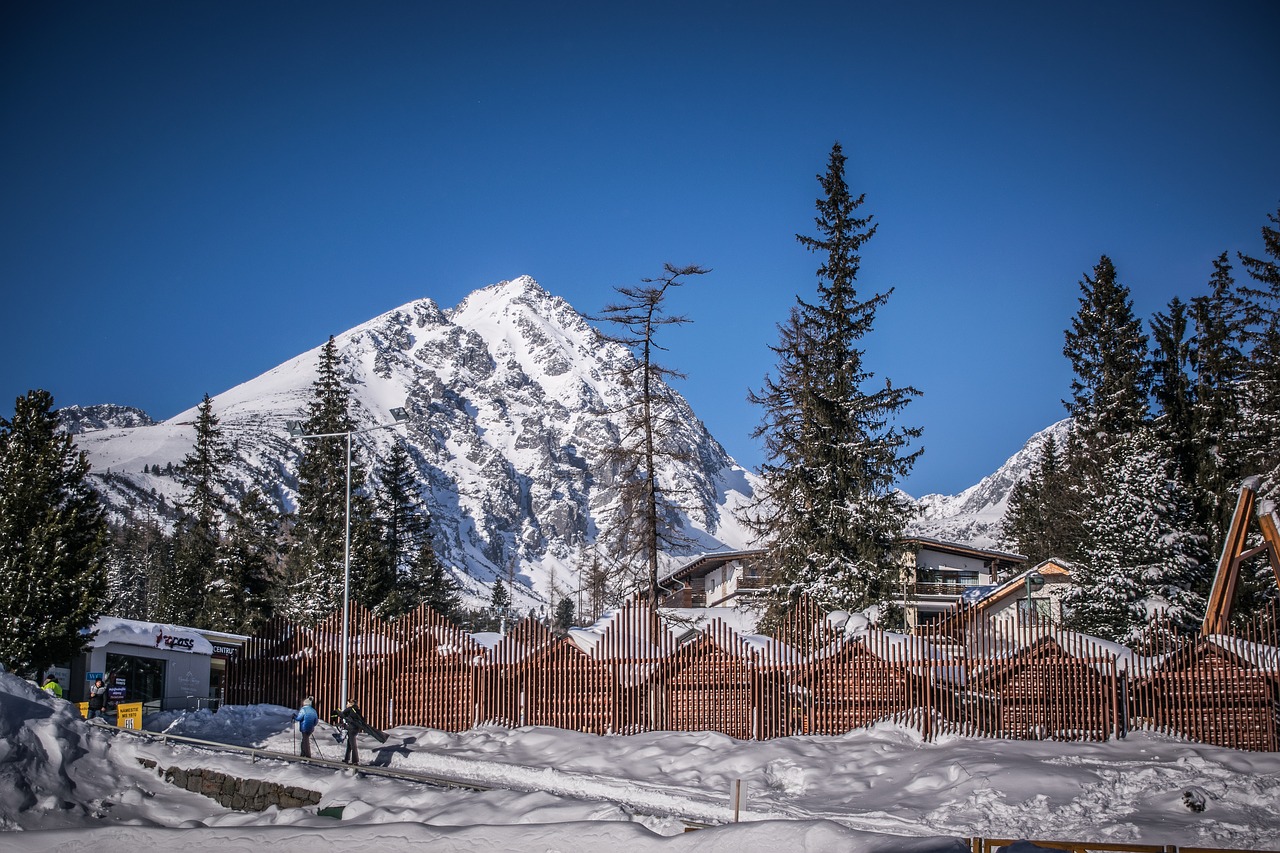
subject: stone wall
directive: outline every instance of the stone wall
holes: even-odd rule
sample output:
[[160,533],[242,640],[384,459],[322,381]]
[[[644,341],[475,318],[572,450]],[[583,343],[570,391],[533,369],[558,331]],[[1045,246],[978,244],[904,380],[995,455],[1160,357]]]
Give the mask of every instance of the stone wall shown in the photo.
[[172,767],[159,770],[156,762],[145,759],[138,759],[143,766],[157,770],[166,781],[192,792],[199,793],[214,799],[226,808],[243,811],[261,811],[273,805],[282,809],[318,805],[321,795],[316,791],[259,780],[242,778],[209,769]]

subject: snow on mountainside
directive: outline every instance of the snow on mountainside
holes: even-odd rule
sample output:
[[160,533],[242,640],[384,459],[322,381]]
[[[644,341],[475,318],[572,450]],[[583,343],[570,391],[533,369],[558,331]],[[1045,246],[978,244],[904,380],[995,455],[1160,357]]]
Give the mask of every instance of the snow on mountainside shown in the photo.
[[927,495],[915,501],[922,514],[908,528],[908,534],[991,549],[1005,549],[1000,537],[1002,524],[1014,486],[1029,475],[1040,459],[1046,441],[1051,435],[1059,447],[1065,446],[1070,420],[1065,419],[1033,435],[1025,445],[995,472],[956,496]]
[[[616,379],[616,368],[632,357],[622,347],[601,343],[580,314],[526,276],[475,291],[453,310],[442,310],[430,298],[412,302],[334,337],[352,393],[354,420],[359,430],[393,422],[388,410],[403,405],[411,415],[406,425],[358,434],[354,440],[367,467],[394,441],[404,441],[418,469],[424,498],[435,519],[437,551],[474,595],[487,599],[479,585],[514,570],[522,605],[547,602],[574,588],[576,567],[617,513],[617,488],[605,451],[619,442],[619,410],[627,395]],[[296,462],[302,445],[287,434],[286,421],[304,417],[319,359],[319,347],[213,398],[213,408],[234,451],[232,492],[239,495],[255,485],[290,510],[294,507]],[[113,514],[165,515],[182,499],[181,486],[164,469],[177,465],[192,447],[195,407],[159,424],[131,423],[110,416],[97,421],[78,413],[71,423]],[[682,494],[687,511],[677,520],[691,541],[687,554],[750,545],[747,535],[734,521],[732,509],[751,494],[751,476],[733,461],[681,398],[677,406],[685,428],[676,441],[692,462],[668,466],[659,473],[670,494]]]

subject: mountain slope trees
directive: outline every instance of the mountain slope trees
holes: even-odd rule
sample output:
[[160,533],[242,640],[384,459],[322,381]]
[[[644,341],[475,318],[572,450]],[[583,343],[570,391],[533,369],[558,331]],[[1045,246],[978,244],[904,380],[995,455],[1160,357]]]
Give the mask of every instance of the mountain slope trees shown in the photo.
[[[1185,627],[1193,627],[1203,612],[1203,597],[1244,477],[1262,474],[1261,498],[1280,494],[1280,254],[1280,230],[1263,227],[1264,258],[1239,256],[1253,283],[1237,285],[1226,252],[1216,257],[1206,291],[1186,304],[1176,297],[1152,317],[1153,352],[1146,352],[1147,338],[1110,260],[1105,255],[1081,283],[1080,307],[1065,335],[1064,353],[1072,362],[1071,432],[1065,449],[1048,448],[1039,468],[1014,489],[1004,527],[1006,539],[1032,557],[1062,556],[1076,564],[1076,589],[1068,599],[1076,628],[1116,638],[1131,637],[1148,610],[1159,607]],[[1235,614],[1246,618],[1278,595],[1264,561],[1255,559],[1242,574]],[[1050,540],[1049,530],[1068,534]],[[1280,226],[1280,213],[1267,218]]]

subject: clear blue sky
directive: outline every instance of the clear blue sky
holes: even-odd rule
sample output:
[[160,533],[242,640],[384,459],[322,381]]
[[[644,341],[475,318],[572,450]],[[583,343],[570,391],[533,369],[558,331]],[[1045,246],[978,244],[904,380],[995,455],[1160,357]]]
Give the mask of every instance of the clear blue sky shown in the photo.
[[868,342],[867,366],[880,377],[923,390],[904,422],[924,427],[924,455],[904,487],[913,494],[958,492],[992,471],[1034,432],[1062,418],[1071,374],[1061,348],[1083,274],[1108,253],[1142,316],[1200,292],[1220,251],[1261,252],[1260,228],[1280,204],[1280,4],[1274,2],[1049,4],[726,2],[721,3],[123,2],[6,3],[0,13],[0,413],[29,388],[48,388],[58,405],[118,402],[166,419],[380,313],[422,296],[450,307],[471,290],[526,273],[588,315],[668,261],[714,269],[670,299],[694,323],[668,332],[666,363],[689,374],[681,389],[726,449],[751,468],[761,460],[750,434],[760,415],[744,401],[776,362],[768,348],[797,295],[812,296],[817,262],[794,238],[812,232],[818,175],[836,139],[849,157],[847,178],[881,228],[865,249],[861,293],[896,287]]

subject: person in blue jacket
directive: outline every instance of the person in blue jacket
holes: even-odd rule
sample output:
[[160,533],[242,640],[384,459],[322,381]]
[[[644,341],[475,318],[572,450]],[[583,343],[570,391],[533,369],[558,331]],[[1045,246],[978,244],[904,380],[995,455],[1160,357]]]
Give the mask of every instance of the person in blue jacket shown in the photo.
[[313,733],[318,723],[318,713],[314,707],[313,697],[306,697],[300,709],[292,718],[299,723],[299,731],[302,737],[300,755],[309,759],[312,755],[311,748],[311,741]]

